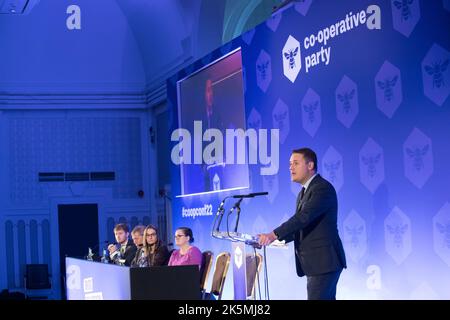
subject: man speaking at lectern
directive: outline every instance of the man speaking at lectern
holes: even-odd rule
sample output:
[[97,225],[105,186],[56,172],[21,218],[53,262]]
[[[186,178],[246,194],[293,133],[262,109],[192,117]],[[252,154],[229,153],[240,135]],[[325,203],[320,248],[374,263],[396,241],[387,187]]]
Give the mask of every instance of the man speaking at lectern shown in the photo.
[[297,197],[295,214],[291,218],[269,233],[259,235],[259,243],[266,246],[276,240],[294,241],[297,275],[301,277],[307,275],[307,290],[308,300],[334,300],[336,296],[336,287],[342,269],[346,267],[345,255],[337,227],[337,209],[338,209],[336,192],[332,184],[320,176],[317,172],[317,157],[314,151],[308,148],[293,150],[290,159],[290,166],[291,180],[304,186]]

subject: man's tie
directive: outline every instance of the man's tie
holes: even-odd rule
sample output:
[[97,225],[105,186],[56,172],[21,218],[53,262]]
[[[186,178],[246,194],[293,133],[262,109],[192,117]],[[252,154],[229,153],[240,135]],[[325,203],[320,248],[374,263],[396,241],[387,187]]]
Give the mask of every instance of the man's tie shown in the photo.
[[300,201],[301,201],[304,195],[305,191],[305,187],[302,187],[301,191],[300,192]]
[[305,188],[303,186],[297,198],[297,205],[296,207],[298,211],[300,204],[305,192]]

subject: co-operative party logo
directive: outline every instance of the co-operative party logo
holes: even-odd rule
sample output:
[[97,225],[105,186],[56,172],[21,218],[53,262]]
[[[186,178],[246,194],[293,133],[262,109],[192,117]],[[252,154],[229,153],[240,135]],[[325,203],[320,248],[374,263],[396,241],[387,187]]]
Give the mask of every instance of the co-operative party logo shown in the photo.
[[239,269],[240,269],[243,263],[243,253],[240,247],[236,247],[234,257],[234,262],[238,270]]
[[290,35],[287,40],[282,50],[283,68],[284,74],[293,84],[301,69],[301,56],[300,43],[295,38]]

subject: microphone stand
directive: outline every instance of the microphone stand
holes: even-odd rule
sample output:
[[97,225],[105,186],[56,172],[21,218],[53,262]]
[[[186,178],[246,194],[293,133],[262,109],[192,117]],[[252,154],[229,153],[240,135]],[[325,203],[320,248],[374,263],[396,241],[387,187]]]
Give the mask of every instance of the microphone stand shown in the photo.
[[[223,217],[224,211],[224,206],[226,199],[230,198],[228,197],[230,196],[226,197],[225,197],[220,204],[213,222],[213,225],[211,233],[212,237],[217,238],[214,233],[219,231],[220,225]],[[218,222],[217,219],[217,217],[219,217]],[[216,225],[216,220],[217,222],[217,226]]]
[[240,206],[241,201],[242,203],[243,198],[240,199],[240,200],[236,202],[235,206],[237,211],[237,217],[234,229],[235,234],[236,233],[238,228],[239,221],[241,209]]
[[[245,195],[240,195],[228,196],[224,198],[220,204],[213,222],[211,233],[212,237],[219,239],[223,239],[222,235],[218,236],[215,234],[219,232],[220,225],[223,218],[224,212],[224,206],[226,199],[233,197],[234,198],[240,198],[234,205],[228,213],[226,222],[227,226],[227,235],[229,240],[234,241],[241,241],[230,234],[229,227],[229,217],[236,208],[237,214],[236,222],[234,228],[234,234],[237,234],[238,224],[239,226],[240,214],[241,210],[240,205],[244,198],[252,198],[256,196],[268,195],[268,192],[255,192],[257,193],[252,193]],[[255,247],[260,248],[260,245]]]
[[[238,240],[234,238],[234,237],[230,235],[229,226],[229,217],[233,212],[236,208],[240,213],[240,204],[244,198],[240,198],[234,205],[229,212],[227,216],[227,231],[228,237],[234,241],[238,241]],[[239,215],[237,219],[237,221],[234,232],[236,232],[237,228],[237,224],[239,219]]]

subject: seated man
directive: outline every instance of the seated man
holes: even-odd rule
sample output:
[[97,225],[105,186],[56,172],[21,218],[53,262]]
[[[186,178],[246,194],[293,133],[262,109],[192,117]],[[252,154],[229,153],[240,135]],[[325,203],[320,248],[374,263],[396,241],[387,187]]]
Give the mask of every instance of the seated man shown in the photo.
[[146,227],[142,225],[138,225],[133,228],[131,235],[134,244],[136,245],[137,249],[136,254],[132,261],[131,262],[131,267],[136,267],[138,262],[139,257],[142,255],[143,251],[143,237],[145,228]]
[[108,247],[109,252],[111,261],[116,264],[130,266],[131,262],[134,258],[136,254],[137,249],[135,245],[129,239],[129,229],[127,225],[123,223],[118,223],[114,228],[114,232],[117,244],[110,244]]

